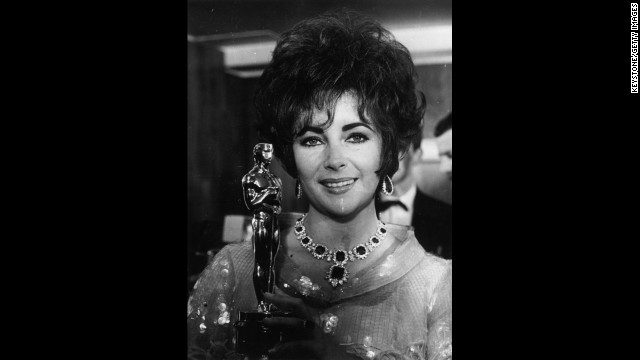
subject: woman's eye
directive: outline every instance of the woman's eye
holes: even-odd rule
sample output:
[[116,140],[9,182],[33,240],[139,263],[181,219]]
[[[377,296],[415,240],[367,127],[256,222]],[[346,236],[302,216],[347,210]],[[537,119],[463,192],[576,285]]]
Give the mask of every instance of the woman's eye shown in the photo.
[[354,143],[362,143],[367,141],[368,139],[369,141],[368,137],[363,134],[357,133],[355,133],[350,135],[347,141]]
[[310,147],[319,145],[323,142],[320,141],[322,140],[317,137],[306,137],[308,138],[303,138],[300,142],[301,145],[304,146]]

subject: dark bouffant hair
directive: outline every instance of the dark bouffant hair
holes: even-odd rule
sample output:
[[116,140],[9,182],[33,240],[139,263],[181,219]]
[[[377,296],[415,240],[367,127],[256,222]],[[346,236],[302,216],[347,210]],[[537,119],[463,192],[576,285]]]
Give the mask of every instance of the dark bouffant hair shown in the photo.
[[272,59],[261,76],[255,98],[255,104],[258,115],[257,127],[262,139],[273,144],[275,153],[291,176],[298,177],[292,148],[293,140],[299,130],[310,124],[314,110],[328,109],[329,120],[323,126],[327,127],[331,125],[336,102],[345,93],[352,93],[358,101],[358,113],[362,121],[372,124],[382,138],[382,158],[377,173],[382,180],[384,175],[392,176],[398,170],[398,154],[405,154],[411,144],[422,133],[422,120],[426,105],[424,93],[416,89],[417,75],[409,51],[377,22],[357,13],[343,10],[338,12],[331,12],[300,22],[282,35],[275,48]]

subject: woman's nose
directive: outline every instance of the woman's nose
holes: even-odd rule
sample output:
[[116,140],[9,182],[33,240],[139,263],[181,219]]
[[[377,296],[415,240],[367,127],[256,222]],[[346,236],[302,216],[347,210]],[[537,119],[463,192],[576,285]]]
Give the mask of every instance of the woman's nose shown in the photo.
[[326,168],[335,171],[337,171],[346,166],[346,161],[342,147],[339,145],[335,145],[333,146],[329,145],[326,150],[327,153],[324,165]]

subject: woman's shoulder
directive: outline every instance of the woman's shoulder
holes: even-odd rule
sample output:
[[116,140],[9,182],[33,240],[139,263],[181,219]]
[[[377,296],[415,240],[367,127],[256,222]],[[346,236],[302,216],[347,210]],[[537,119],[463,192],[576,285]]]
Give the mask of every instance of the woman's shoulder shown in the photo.
[[[253,267],[254,259],[252,240],[229,243],[225,245],[218,251],[209,265],[209,267],[213,267],[216,263],[221,262],[225,263],[228,262],[232,263],[234,267],[245,266]],[[302,213],[287,212],[278,215],[280,233],[283,234],[294,226],[296,220],[302,216]]]
[[389,224],[390,233],[393,234],[400,245],[406,247],[406,251],[415,254],[419,254],[422,265],[429,268],[438,268],[443,269],[451,267],[451,260],[442,258],[442,257],[426,251],[417,239],[414,230],[412,226],[408,226],[392,224]]
[[439,256],[426,251],[413,236],[410,242],[410,245],[413,251],[421,254],[420,258],[421,258],[417,265],[413,268],[413,272],[430,279],[430,282],[435,285],[443,281],[450,281],[452,269],[452,260],[443,258]]
[[216,256],[225,258],[229,260],[234,264],[244,263],[248,261],[253,262],[253,249],[251,241],[242,241],[240,242],[230,243],[224,246],[219,252]]
[[252,250],[252,245],[251,241],[242,241],[238,242],[235,242],[227,244],[221,249],[221,253],[223,251],[227,252],[231,254],[242,254]]
[[425,257],[421,264],[421,268],[437,277],[441,277],[452,271],[452,260],[443,258],[431,253],[425,251]]

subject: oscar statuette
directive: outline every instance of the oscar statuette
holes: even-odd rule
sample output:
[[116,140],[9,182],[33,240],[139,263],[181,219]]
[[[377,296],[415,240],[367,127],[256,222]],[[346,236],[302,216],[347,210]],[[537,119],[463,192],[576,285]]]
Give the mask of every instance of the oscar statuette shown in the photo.
[[253,150],[253,154],[255,165],[242,179],[243,192],[245,204],[252,214],[252,222],[253,234],[252,241],[255,259],[254,264],[253,283],[258,303],[257,309],[253,311],[239,311],[237,320],[235,324],[236,344],[236,352],[250,359],[268,359],[268,350],[272,348],[279,342],[289,337],[286,333],[263,326],[262,319],[273,316],[291,316],[291,314],[279,311],[264,299],[264,292],[274,293],[275,277],[274,263],[280,243],[278,216],[281,212],[282,190],[282,181],[268,169],[273,157],[273,145],[268,143],[258,143]]

